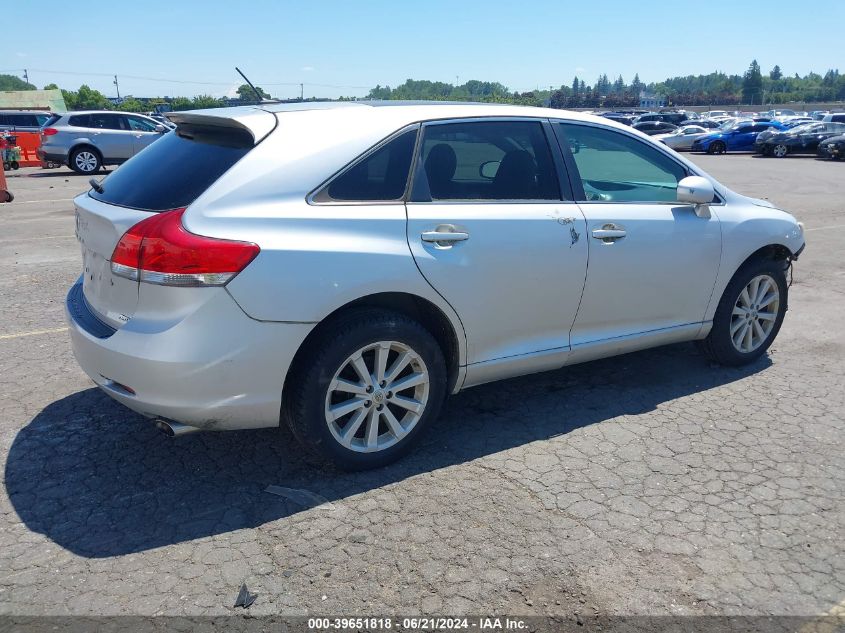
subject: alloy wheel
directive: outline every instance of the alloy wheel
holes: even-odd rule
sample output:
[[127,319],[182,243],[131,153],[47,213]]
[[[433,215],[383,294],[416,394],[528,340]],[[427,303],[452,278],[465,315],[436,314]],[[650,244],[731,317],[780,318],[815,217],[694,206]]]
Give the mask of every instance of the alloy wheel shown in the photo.
[[430,386],[429,371],[420,355],[407,345],[396,341],[380,341],[362,347],[344,361],[329,383],[325,401],[325,420],[334,439],[347,449],[357,452],[375,452],[384,450],[398,443],[412,431],[422,416],[428,401]]
[[775,157],[782,158],[786,156],[788,152],[788,148],[783,144],[777,144],[773,149],[773,154]]
[[74,162],[80,171],[88,173],[92,172],[97,168],[98,160],[96,156],[91,151],[79,151],[74,158]]
[[757,349],[764,344],[773,330],[779,312],[780,302],[780,293],[778,285],[773,278],[768,275],[764,274],[755,277],[744,287],[737,298],[732,313],[730,327],[730,336],[735,349],[742,353],[750,353]]

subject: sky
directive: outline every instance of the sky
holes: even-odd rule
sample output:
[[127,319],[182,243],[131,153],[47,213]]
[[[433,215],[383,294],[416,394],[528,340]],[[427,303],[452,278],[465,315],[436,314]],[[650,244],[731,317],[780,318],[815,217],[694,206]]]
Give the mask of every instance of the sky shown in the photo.
[[636,73],[646,83],[674,76],[720,71],[740,75],[756,57],[765,74],[777,63],[786,75],[838,68],[845,73],[845,0],[816,0],[808,18],[793,0],[710,0],[673,2],[666,0],[528,0],[429,0],[422,2],[371,0],[169,0],[121,1],[79,0],[54,6],[33,20],[34,6],[23,0],[7,0],[3,21],[16,27],[4,30],[0,72],[21,76],[26,68],[30,81],[40,88],[51,82],[74,91],[83,82],[109,96],[116,96],[112,75],[117,74],[121,96],[155,96],[232,95],[242,81],[233,68],[238,65],[254,83],[279,98],[299,97],[301,82],[306,97],[364,96],[375,84],[396,86],[409,78],[459,83],[472,79],[500,82],[513,91],[570,85],[575,75],[592,85],[601,73],[630,82]]

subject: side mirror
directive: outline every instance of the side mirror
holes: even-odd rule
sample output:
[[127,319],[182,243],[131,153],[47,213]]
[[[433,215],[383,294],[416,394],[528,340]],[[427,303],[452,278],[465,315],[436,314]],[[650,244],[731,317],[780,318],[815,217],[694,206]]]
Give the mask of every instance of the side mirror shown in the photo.
[[494,179],[498,171],[500,165],[500,161],[486,161],[479,166],[479,175],[483,178],[490,180]]
[[169,131],[167,127],[162,124],[157,124],[155,127],[154,131],[157,133],[161,134],[165,133]]
[[696,214],[700,217],[709,217],[709,211],[706,207],[713,199],[715,195],[715,191],[711,182],[705,178],[698,176],[690,176],[682,179],[678,184],[677,189],[677,200],[682,203],[691,204],[696,205]]

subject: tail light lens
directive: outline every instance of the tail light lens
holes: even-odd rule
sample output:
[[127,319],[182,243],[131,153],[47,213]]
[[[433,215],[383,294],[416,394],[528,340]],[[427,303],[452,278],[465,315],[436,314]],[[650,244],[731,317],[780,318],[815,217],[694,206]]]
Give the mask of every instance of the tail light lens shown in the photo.
[[201,236],[188,232],[181,223],[185,208],[155,214],[131,227],[121,238],[115,248],[111,258],[111,270],[115,275],[134,280],[168,286],[194,287],[203,286],[222,286],[232,279],[258,255],[260,249],[255,243],[226,240]]
[[44,136],[50,136],[54,135],[58,133],[58,129],[49,127],[41,130],[41,135]]

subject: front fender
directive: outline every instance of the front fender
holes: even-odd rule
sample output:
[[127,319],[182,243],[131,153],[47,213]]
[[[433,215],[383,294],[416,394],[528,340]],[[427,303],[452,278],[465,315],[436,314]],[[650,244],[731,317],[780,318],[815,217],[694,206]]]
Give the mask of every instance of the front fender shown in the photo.
[[727,207],[721,207],[718,211],[722,233],[722,255],[715,285],[706,314],[705,320],[711,320],[727,285],[742,265],[757,252],[771,246],[780,246],[788,250],[793,256],[800,252],[805,244],[803,229],[794,217],[784,211],[757,206],[747,199],[740,212],[732,210],[730,200]]

